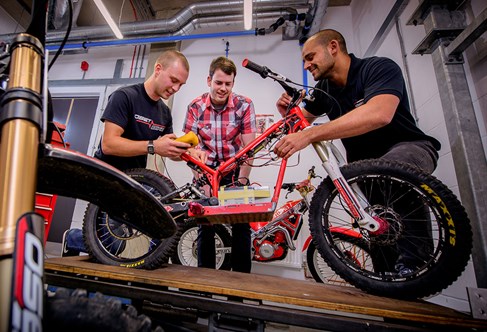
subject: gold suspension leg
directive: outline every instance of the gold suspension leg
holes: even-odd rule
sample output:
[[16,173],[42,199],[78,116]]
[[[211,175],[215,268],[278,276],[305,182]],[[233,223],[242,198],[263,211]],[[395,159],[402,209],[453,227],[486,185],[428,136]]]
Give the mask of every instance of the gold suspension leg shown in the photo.
[[22,214],[34,211],[34,205],[36,185],[38,151],[40,126],[42,116],[40,99],[41,85],[41,73],[43,48],[37,39],[27,34],[20,34],[12,45],[9,82],[1,111],[2,115],[0,150],[0,310],[0,331],[7,331],[10,314],[10,302],[11,284],[14,243],[16,227],[16,223]]

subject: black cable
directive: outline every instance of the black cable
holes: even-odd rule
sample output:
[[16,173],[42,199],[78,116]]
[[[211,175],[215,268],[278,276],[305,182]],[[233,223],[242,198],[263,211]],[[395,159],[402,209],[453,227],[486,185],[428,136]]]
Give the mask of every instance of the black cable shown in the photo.
[[[297,83],[292,81],[288,81],[288,83],[294,84],[294,85],[302,87],[308,89],[310,89],[309,95],[311,95],[312,94],[314,90],[316,90],[322,93],[333,101],[337,106],[339,110],[339,114],[342,115],[343,113],[340,105],[338,101],[331,95],[327,92],[319,88],[309,86]],[[329,110],[325,113],[320,116],[325,116],[333,110],[333,104],[330,110]]]
[[50,63],[48,67],[48,70],[50,70],[53,64],[54,64],[58,57],[61,53],[69,37],[70,32],[72,27],[73,15],[72,0],[68,0],[69,10],[69,21],[66,33],[61,44],[53,58]]
[[63,135],[59,128],[55,123],[56,122],[51,122],[53,126],[53,127],[59,135],[61,140],[64,147],[65,148],[67,148],[67,144],[66,143]]

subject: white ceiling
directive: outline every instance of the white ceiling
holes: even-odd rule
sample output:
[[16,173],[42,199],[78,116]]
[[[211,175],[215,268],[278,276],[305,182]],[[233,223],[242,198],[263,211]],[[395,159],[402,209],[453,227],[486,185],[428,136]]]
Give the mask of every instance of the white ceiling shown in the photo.
[[[201,2],[210,2],[206,0],[103,0],[115,20],[121,23],[171,18],[184,8],[193,4]],[[73,0],[73,7],[81,5],[77,21],[75,23],[78,27],[104,25],[105,21],[99,13],[92,0]],[[2,0],[0,4],[22,27],[26,28],[30,20],[30,12],[33,0]],[[351,0],[329,0],[329,6],[350,6]],[[254,6],[258,5],[261,0],[254,0]],[[322,0],[309,0],[310,4]],[[65,0],[58,0],[63,4]]]

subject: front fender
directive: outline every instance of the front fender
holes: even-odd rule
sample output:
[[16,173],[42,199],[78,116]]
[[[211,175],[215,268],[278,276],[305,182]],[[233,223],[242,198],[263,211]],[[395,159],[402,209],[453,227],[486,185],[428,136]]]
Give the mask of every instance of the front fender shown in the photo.
[[81,199],[97,205],[114,219],[126,223],[143,232],[151,237],[160,239],[172,236],[176,231],[176,223],[160,202],[141,185],[119,170],[99,160],[75,151],[59,148],[47,144],[40,146],[38,168],[38,174],[37,191],[40,192]]

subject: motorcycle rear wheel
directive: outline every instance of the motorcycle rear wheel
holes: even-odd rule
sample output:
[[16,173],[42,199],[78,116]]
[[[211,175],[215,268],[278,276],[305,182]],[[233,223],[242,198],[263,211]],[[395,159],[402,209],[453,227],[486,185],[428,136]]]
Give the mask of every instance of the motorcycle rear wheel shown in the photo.
[[[325,261],[321,256],[318,250],[313,242],[311,242],[308,247],[306,252],[307,266],[309,271],[316,282],[340,286],[353,286],[341,278]],[[367,243],[364,241],[357,240],[346,236],[340,236],[343,234],[337,234],[336,244],[340,247],[344,255],[355,261],[359,266],[366,266],[367,264],[371,264],[371,258],[368,252]]]
[[[166,239],[153,239],[140,231],[126,224],[111,219],[108,214],[95,205],[90,203],[85,212],[83,227],[83,237],[88,254],[95,260],[103,264],[145,269],[155,269],[167,263],[178,242],[181,235],[180,221],[176,220],[178,226],[176,234]],[[128,175],[141,184],[159,200],[163,197],[176,189],[172,181],[159,173],[148,169],[138,168],[125,171]]]

